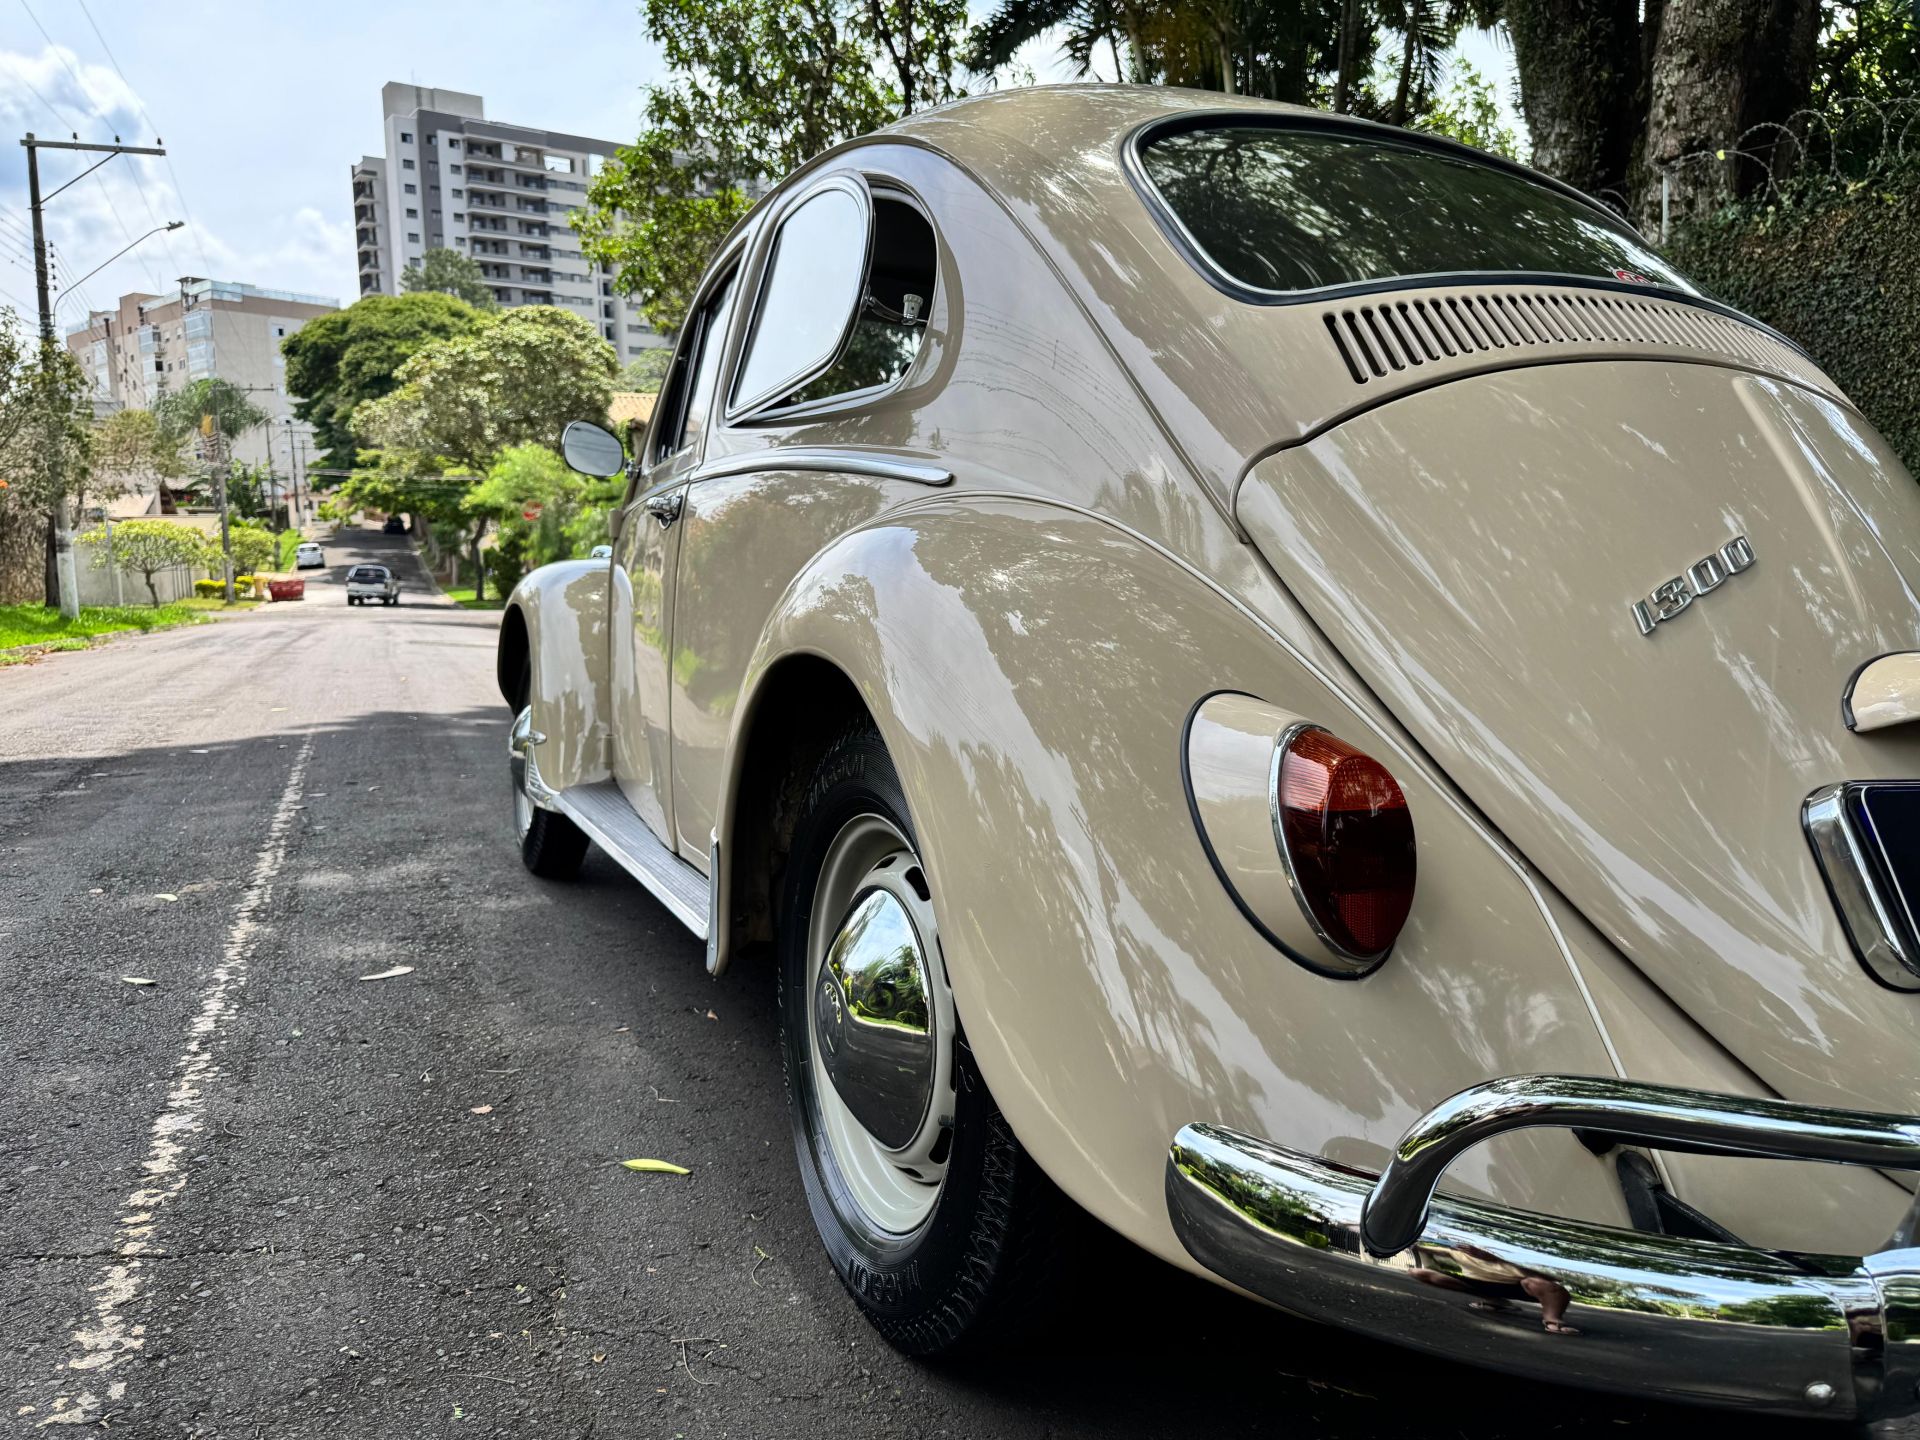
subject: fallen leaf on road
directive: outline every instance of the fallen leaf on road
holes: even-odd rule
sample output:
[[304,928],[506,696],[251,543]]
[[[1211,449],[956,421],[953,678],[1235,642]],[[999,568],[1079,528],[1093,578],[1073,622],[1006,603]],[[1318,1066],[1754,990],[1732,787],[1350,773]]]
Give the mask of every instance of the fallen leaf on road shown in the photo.
[[187,753],[199,755],[205,755],[211,752],[207,749],[192,749]]
[[121,976],[121,981],[130,985],[143,987],[156,985],[157,981],[153,979],[134,976]]
[[103,888],[96,887],[91,889],[87,892],[92,895],[98,895],[106,893]]
[[161,892],[157,892],[151,897],[164,902],[176,902],[179,898],[176,894]]
[[595,1353],[591,1356],[593,1364],[603,1364],[606,1358],[604,1353]]
[[381,789],[382,787],[378,785],[374,785],[366,787],[366,793],[372,793]]
[[706,1013],[706,1019],[717,1021],[718,1017],[716,1013],[710,1009]]
[[477,1115],[486,1115],[491,1113],[493,1108],[491,1105],[482,1105],[470,1108],[470,1113]]
[[630,1170],[647,1173],[661,1173],[677,1175],[690,1175],[690,1170],[663,1160],[643,1158],[623,1160],[622,1166]]
[[385,971],[359,976],[360,981],[377,981],[400,977],[412,973],[414,967],[401,965],[393,967]]

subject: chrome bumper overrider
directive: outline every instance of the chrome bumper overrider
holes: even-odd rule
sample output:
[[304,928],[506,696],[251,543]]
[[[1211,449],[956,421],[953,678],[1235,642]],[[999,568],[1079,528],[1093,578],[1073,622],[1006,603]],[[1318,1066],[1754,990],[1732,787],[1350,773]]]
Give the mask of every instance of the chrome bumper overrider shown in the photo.
[[1622,1143],[1735,1155],[1920,1169],[1920,1119],[1851,1112],[1585,1077],[1524,1076],[1474,1087],[1442,1103],[1411,1128],[1380,1177],[1217,1126],[1188,1124],[1174,1140],[1165,1175],[1173,1228],[1190,1254],[1210,1271],[1294,1313],[1460,1361],[1542,1380],[1666,1399],[1811,1415],[1872,1418],[1920,1412],[1920,1249],[1891,1248],[1863,1258],[1786,1252],[1648,1234],[1432,1194],[1448,1163],[1470,1145],[1512,1129],[1545,1125],[1595,1131]]

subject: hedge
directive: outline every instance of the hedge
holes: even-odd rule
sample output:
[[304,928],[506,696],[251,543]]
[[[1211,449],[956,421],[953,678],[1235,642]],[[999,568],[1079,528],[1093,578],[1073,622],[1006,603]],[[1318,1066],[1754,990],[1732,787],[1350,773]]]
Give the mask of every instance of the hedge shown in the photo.
[[1826,178],[1802,182],[1781,195],[1734,206],[1676,232],[1667,249],[1680,268],[1710,293],[1770,324],[1802,345],[1878,427],[1913,470],[1920,471],[1920,155],[1889,161],[1866,179]]

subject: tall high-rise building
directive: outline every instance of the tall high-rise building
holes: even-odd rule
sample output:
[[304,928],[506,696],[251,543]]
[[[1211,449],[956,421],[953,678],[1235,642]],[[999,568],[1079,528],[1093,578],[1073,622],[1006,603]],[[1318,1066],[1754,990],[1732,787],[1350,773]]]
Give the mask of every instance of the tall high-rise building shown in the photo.
[[381,88],[386,154],[362,157],[351,173],[360,294],[401,294],[403,272],[432,249],[446,248],[475,259],[502,307],[538,304],[563,307],[588,320],[615,348],[622,361],[667,342],[613,286],[609,273],[585,258],[566,213],[584,206],[588,185],[617,147],[614,142],[488,121],[479,95],[392,82]]
[[152,407],[163,392],[177,391],[196,380],[217,377],[239,388],[268,416],[268,423],[238,438],[233,448],[234,459],[257,465],[271,462],[276,474],[289,473],[292,444],[313,445],[307,422],[292,418],[281,342],[314,318],[339,310],[338,300],[192,276],[180,278],[177,290],[166,294],[131,293],[122,297],[115,308],[93,311],[66,332],[65,344],[90,380],[97,410]]

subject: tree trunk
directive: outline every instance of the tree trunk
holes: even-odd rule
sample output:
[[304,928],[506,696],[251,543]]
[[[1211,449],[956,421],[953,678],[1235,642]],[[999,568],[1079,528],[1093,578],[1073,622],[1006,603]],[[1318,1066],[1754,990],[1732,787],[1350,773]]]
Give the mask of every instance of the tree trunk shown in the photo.
[[144,581],[149,591],[151,607],[158,609],[160,604],[154,580],[154,572],[148,571],[143,574]]
[[1359,0],[1343,0],[1339,36],[1336,80],[1333,109],[1337,113],[1348,113],[1352,99],[1354,74],[1357,68],[1357,31],[1359,27]]
[[1533,143],[1533,165],[1593,195],[1610,190],[1623,194],[1644,112],[1637,105],[1642,73],[1641,38],[1638,0],[1508,0],[1507,18],[1521,84],[1521,107]]
[[1395,126],[1405,126],[1408,117],[1411,85],[1416,48],[1415,16],[1413,4],[1409,3],[1406,9],[1405,21],[1406,29],[1396,92],[1388,122]]
[[49,608],[58,608],[60,603],[56,535],[56,526],[53,516],[49,512],[45,537],[44,556],[44,604]]
[[472,534],[470,545],[471,558],[474,571],[474,597],[476,601],[484,600],[485,573],[482,561],[482,541],[485,535],[487,523],[483,518],[475,528]]
[[1737,154],[1744,130],[1761,118],[1783,120],[1804,101],[1811,86],[1811,35],[1806,39],[1803,58],[1785,53],[1810,23],[1803,12],[1808,0],[1667,0],[1650,75],[1644,178],[1638,203],[1643,228],[1657,228],[1660,216],[1660,176],[1670,175],[1672,216],[1676,219],[1699,217],[1766,179],[1772,150],[1750,160]]

